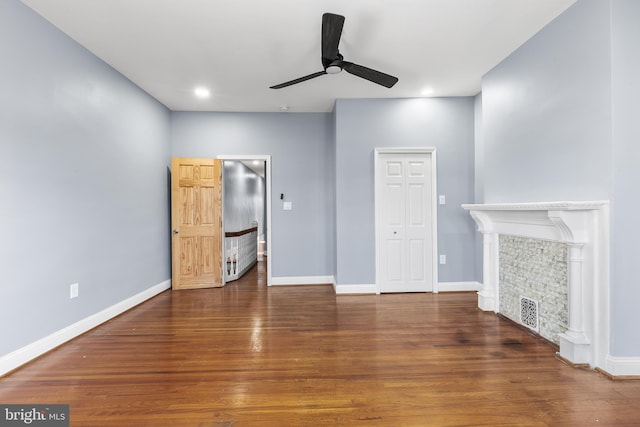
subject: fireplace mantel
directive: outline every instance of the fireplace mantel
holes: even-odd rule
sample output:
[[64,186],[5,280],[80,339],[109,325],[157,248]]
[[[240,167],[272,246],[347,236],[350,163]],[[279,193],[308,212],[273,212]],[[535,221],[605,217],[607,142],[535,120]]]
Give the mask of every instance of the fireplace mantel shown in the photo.
[[559,202],[506,203],[490,204],[463,204],[463,208],[469,211],[483,237],[483,287],[478,293],[478,305],[481,310],[499,312],[499,260],[498,235],[502,234],[565,243],[568,249],[568,258],[567,262],[569,299],[568,330],[560,335],[560,356],[575,364],[588,364],[593,367],[604,367],[609,347],[609,313],[608,266],[609,246],[608,201],[565,201]]
[[604,201],[594,202],[557,202],[535,203],[467,204],[461,206],[468,210],[478,225],[480,233],[489,233],[506,234],[537,239],[557,241],[567,243],[584,243],[588,238],[590,223],[589,219],[593,212],[608,206],[608,202]]

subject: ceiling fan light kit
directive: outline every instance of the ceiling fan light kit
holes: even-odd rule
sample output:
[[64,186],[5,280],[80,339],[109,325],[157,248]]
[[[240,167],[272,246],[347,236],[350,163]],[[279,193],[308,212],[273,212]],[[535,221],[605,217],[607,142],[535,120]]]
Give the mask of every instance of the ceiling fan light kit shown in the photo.
[[345,17],[340,15],[329,13],[324,13],[322,17],[322,29],[321,40],[322,50],[321,59],[324,70],[283,83],[269,87],[275,89],[279,89],[306,81],[327,74],[337,74],[344,70],[351,74],[388,88],[390,88],[398,82],[398,78],[381,72],[376,70],[343,60],[343,56],[339,52],[338,48],[345,19]]

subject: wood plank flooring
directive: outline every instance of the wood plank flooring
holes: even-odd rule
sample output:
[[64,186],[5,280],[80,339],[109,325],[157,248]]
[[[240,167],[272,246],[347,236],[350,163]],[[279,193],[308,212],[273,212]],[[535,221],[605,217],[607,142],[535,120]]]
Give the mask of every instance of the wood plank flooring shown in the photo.
[[70,403],[71,426],[635,426],[640,425],[640,381],[613,381],[595,371],[572,368],[557,360],[553,346],[496,315],[477,310],[475,293],[409,294],[335,296],[331,286],[266,287],[262,262],[241,279],[223,288],[166,292],[53,351],[0,380],[0,403]]

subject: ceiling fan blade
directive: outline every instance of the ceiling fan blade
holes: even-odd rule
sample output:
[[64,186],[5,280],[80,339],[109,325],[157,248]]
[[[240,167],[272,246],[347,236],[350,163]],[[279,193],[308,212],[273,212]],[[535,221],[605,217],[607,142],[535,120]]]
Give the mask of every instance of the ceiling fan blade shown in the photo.
[[345,17],[340,15],[329,13],[324,13],[322,17],[322,58],[331,61],[337,58],[338,52],[338,47],[345,19]]
[[390,88],[398,82],[398,78],[360,65],[345,61],[343,61],[342,65],[344,70],[349,73],[365,79],[383,86]]
[[283,83],[269,87],[272,89],[278,89],[293,85],[299,83],[327,74],[325,71],[321,71],[302,77]]

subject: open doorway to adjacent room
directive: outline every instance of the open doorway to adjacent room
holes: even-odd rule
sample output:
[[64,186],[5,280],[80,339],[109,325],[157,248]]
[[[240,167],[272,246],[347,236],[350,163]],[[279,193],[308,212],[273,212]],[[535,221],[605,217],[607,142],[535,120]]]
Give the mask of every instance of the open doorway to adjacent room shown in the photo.
[[259,262],[266,262],[267,278],[267,285],[271,285],[272,272],[271,231],[271,155],[219,155],[217,158],[223,161],[223,212],[222,217],[223,231],[229,235],[229,245],[225,244],[223,251],[223,277],[225,283],[234,280],[249,269],[254,264],[248,265],[240,259],[242,255],[243,247],[256,245],[257,249]]

